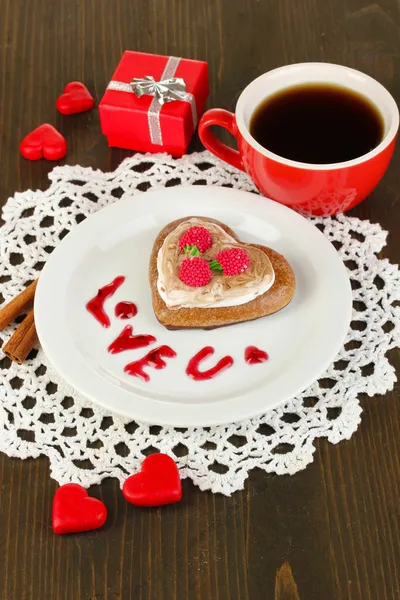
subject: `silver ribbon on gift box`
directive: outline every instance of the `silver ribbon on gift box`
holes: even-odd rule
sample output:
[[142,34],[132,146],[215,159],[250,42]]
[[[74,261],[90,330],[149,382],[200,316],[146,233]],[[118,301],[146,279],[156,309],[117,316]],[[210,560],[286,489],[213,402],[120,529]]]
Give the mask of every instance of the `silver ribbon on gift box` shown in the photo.
[[139,97],[146,95],[154,96],[148,111],[148,120],[150,137],[152,144],[163,145],[163,141],[160,120],[160,114],[162,106],[166,103],[178,100],[190,103],[194,130],[197,124],[197,117],[196,104],[194,96],[186,91],[186,85],[183,79],[174,77],[181,59],[176,57],[169,57],[161,77],[160,81],[155,81],[154,77],[150,76],[146,76],[142,78],[135,78],[129,83],[114,81],[109,82],[107,89],[132,93]]

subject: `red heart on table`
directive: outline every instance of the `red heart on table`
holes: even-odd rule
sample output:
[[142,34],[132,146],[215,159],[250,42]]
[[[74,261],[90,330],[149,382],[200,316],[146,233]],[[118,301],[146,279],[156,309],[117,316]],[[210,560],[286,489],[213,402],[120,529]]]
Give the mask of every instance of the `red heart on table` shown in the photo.
[[70,115],[83,112],[88,111],[94,108],[95,102],[85,85],[79,82],[70,82],[65,86],[63,94],[59,96],[56,102],[56,106],[60,113],[66,115]]
[[53,499],[52,518],[52,525],[54,533],[58,534],[62,534],[82,532],[97,529],[104,525],[107,517],[107,510],[104,504],[99,500],[88,496],[87,491],[80,484],[70,483],[62,486],[58,489]]
[[178,468],[173,459],[163,453],[159,453],[148,456],[143,462],[141,472],[131,476],[125,481],[122,491],[123,495],[127,501],[137,506],[152,507],[175,503],[181,500],[182,492],[180,477]]
[[43,124],[35,129],[24,138],[20,144],[20,152],[26,159],[33,160],[37,160],[43,158],[47,160],[58,160],[64,157],[67,151],[67,144],[65,139],[51,124]]

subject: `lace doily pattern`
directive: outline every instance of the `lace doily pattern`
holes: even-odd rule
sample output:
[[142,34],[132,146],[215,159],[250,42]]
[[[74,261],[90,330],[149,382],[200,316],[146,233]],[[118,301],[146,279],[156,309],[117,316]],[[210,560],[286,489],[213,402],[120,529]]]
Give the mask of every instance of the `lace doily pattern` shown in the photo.
[[[314,440],[323,436],[333,443],[350,438],[360,422],[361,410],[358,399],[359,394],[382,394],[393,388],[397,375],[385,355],[389,349],[399,346],[400,334],[400,280],[398,267],[377,256],[386,243],[386,234],[379,225],[344,216],[313,220],[334,245],[347,266],[353,290],[353,318],[346,342],[335,361],[317,382],[287,404],[260,417],[227,426],[186,429],[170,428],[141,424],[107,413],[70,389],[51,368],[40,348],[34,349],[25,363],[20,367],[0,355],[0,450],[11,456],[23,458],[45,455],[49,457],[52,477],[62,484],[73,480],[87,487],[107,477],[117,477],[121,483],[138,468],[144,456],[157,451],[165,452],[177,460],[183,477],[189,477],[202,489],[229,495],[242,487],[251,469],[258,467],[269,473],[292,474],[304,468],[313,460]],[[182,184],[219,185],[255,191],[246,175],[217,160],[208,153],[199,153],[176,160],[164,155],[139,156],[125,160],[114,173],[105,173],[79,167],[58,167],[50,174],[51,184],[48,190],[19,193],[8,201],[3,212],[5,223],[0,232],[0,303],[10,300],[30,281],[38,276],[49,255],[68,231],[89,215],[126,195],[138,197],[131,201],[145,201],[140,195],[148,189]],[[15,324],[0,332],[0,344],[4,344],[15,328]]]

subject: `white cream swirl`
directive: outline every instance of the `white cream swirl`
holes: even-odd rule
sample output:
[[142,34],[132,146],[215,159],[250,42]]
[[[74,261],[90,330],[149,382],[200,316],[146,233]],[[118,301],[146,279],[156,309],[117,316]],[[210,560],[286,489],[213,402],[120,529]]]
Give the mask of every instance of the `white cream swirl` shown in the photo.
[[[239,243],[229,235],[217,224],[197,218],[192,218],[179,224],[165,239],[158,253],[157,259],[158,277],[157,285],[159,294],[169,309],[190,308],[208,308],[227,307],[241,305],[253,300],[258,296],[263,294],[273,285],[275,277],[272,265],[267,255],[260,249],[251,245]],[[233,247],[240,247],[246,250],[250,257],[251,264],[247,270],[239,275],[228,277],[216,273],[207,285],[197,288],[188,286],[179,279],[179,270],[181,262],[188,257],[183,254],[179,247],[179,241],[184,232],[192,226],[204,226],[211,233],[213,240],[213,246],[202,255],[206,260],[212,261],[220,250]]]

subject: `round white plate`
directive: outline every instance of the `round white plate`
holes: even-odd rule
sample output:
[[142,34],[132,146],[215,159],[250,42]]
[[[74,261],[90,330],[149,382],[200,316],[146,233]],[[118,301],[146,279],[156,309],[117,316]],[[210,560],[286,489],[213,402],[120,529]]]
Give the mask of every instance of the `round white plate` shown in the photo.
[[[51,363],[64,379],[86,397],[111,411],[145,422],[178,426],[206,426],[237,421],[260,414],[290,399],[317,379],[335,357],[345,338],[351,318],[352,298],[348,276],[340,257],[321,232],[303,217],[282,205],[255,194],[223,188],[194,186],[162,189],[116,202],[88,218],[67,235],[50,257],[41,274],[35,297],[35,319],[41,345]],[[284,255],[294,268],[297,286],[294,298],[288,307],[276,314],[250,322],[212,330],[169,331],[159,324],[153,313],[148,278],[148,264],[153,242],[159,231],[172,220],[193,215],[217,218],[230,226],[244,242],[260,243],[271,247]],[[124,366],[148,352],[152,347],[110,355],[106,349],[129,322],[134,326],[134,333],[154,334],[158,345],[167,344],[176,351],[178,357],[167,360],[167,367],[161,370],[146,368],[151,380],[147,383],[124,373]],[[215,355],[203,362],[202,368],[207,369],[228,353],[234,358],[234,365],[211,380],[196,382],[184,374],[188,360],[206,344],[215,347]],[[111,319],[111,327],[105,330],[85,308],[87,301],[118,275],[126,275],[126,280],[113,297],[106,301],[105,308]],[[122,300],[134,301],[139,312],[132,320],[124,321],[113,317],[115,304]],[[267,351],[270,358],[264,364],[248,365],[244,359],[244,350],[250,344]]]

